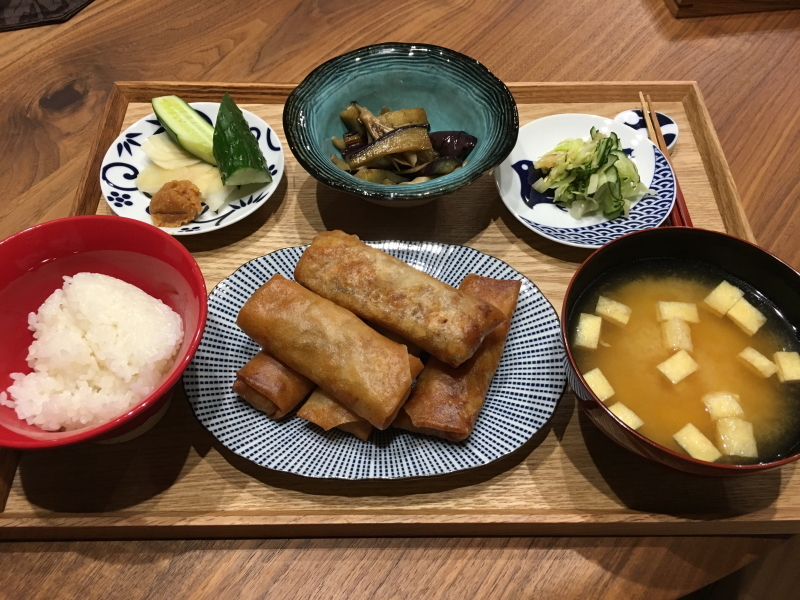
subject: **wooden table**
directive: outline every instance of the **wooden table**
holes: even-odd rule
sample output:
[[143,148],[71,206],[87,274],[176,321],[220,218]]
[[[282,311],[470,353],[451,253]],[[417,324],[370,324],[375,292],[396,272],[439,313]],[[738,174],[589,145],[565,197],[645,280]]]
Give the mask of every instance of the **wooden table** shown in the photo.
[[[379,41],[400,40],[440,44],[473,55],[506,81],[673,80],[697,79],[700,83],[756,236],[763,245],[797,268],[800,264],[800,243],[795,242],[794,198],[800,190],[800,77],[788,67],[800,63],[800,12],[788,12],[675,21],[661,0],[553,3],[528,1],[367,2],[337,0],[252,2],[159,2],[110,0],[94,3],[67,24],[1,34],[0,55],[5,97],[0,107],[0,161],[5,202],[0,210],[0,236],[68,213],[111,82],[136,79],[298,82],[315,65],[346,50]],[[596,538],[380,539],[328,540],[0,543],[0,573],[14,572],[13,584],[2,584],[5,598],[76,596],[104,598],[183,597],[361,597],[380,594],[391,598],[620,597],[672,598],[715,580],[785,544],[781,538],[718,537]]]

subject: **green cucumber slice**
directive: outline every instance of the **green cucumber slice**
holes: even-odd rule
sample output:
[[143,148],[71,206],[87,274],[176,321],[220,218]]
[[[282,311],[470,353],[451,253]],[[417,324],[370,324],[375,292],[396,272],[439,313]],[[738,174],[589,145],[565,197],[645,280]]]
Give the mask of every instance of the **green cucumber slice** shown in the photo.
[[221,102],[213,134],[213,150],[221,176],[224,185],[243,185],[255,183],[268,183],[272,181],[264,156],[241,111],[227,92]]
[[172,138],[184,149],[209,164],[217,165],[213,150],[213,138],[214,128],[199,115],[194,109],[178,96],[164,96],[151,99],[151,103],[158,119]]

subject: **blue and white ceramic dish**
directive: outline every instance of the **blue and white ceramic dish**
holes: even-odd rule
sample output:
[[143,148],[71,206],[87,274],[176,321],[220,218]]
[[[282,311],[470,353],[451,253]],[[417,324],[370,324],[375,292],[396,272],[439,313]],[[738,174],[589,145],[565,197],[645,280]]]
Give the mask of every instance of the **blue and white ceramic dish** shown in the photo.
[[564,348],[560,338],[560,324],[555,310],[533,283],[503,262],[471,248],[426,242],[382,241],[372,245],[452,285],[458,285],[469,272],[496,278],[522,280],[522,287],[502,359],[471,437],[460,443],[394,429],[375,430],[367,443],[336,429],[327,432],[292,413],[276,422],[252,407],[230,390],[237,372],[260,348],[238,328],[234,321],[241,307],[257,288],[278,272],[290,279],[305,247],[285,248],[246,263],[214,288],[210,295],[207,326],[199,348],[183,377],[185,390],[197,418],[224,446],[241,456],[267,468],[315,478],[358,479],[390,479],[438,475],[483,466],[521,447],[551,418],[565,385]]
[[[658,226],[667,219],[675,200],[676,187],[673,172],[666,158],[649,140],[646,132],[637,131],[610,119],[592,115],[572,114],[558,114],[538,119],[520,128],[517,144],[508,157],[495,170],[495,180],[502,199],[514,216],[527,227],[546,238],[570,246],[589,248],[598,248],[608,242],[628,233]],[[654,193],[644,197],[633,205],[628,217],[620,217],[610,220],[601,214],[586,216],[575,220],[567,210],[553,203],[552,199],[531,189],[532,184],[539,176],[533,172],[533,161],[550,151],[559,143],[568,138],[588,138],[592,125],[605,133],[614,132],[618,135],[623,147],[637,166],[641,179]]]
[[[465,186],[502,161],[513,148],[517,138],[518,120],[516,104],[509,89],[480,62],[463,54],[438,46],[402,43],[384,43],[361,48],[331,59],[313,70],[288,97],[283,116],[283,123],[288,145],[300,164],[316,179],[326,185],[364,198],[374,203],[397,207],[416,206]],[[377,113],[385,105],[393,109],[424,108],[433,131],[463,130],[479,139],[463,167],[452,173],[428,182],[409,185],[383,185],[360,180],[332,164],[330,155],[340,155],[331,142],[332,135],[341,137],[346,130],[338,114],[353,100]]]
[[[100,181],[102,194],[112,211],[118,215],[153,224],[149,211],[150,196],[138,190],[134,180],[144,168],[151,163],[140,147],[142,142],[150,136],[164,131],[154,114],[150,114],[123,131],[109,148],[103,160],[100,173]],[[284,171],[284,156],[281,144],[274,130],[260,118],[244,109],[243,114],[264,155],[273,179],[271,183],[242,186],[216,213],[203,204],[203,211],[191,222],[179,228],[160,228],[165,232],[175,235],[193,235],[218,230],[241,220],[255,211],[269,199],[278,187]],[[219,103],[195,102],[190,104],[213,126],[219,107]]]
[[[665,114],[660,112],[656,112],[657,118],[662,131],[667,148],[671,152],[677,142],[679,133],[677,124],[672,118]],[[646,126],[641,109],[634,109],[621,112],[613,120],[626,125],[636,130],[642,130],[646,131]]]

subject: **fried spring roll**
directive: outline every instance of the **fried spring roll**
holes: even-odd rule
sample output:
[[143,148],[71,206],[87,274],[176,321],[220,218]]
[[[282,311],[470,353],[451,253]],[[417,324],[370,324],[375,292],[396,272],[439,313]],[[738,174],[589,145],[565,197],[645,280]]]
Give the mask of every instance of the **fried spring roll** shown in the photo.
[[431,358],[420,375],[409,399],[402,408],[393,426],[445,438],[452,441],[465,440],[473,430],[492,379],[500,361],[521,285],[519,280],[498,280],[470,274],[464,279],[459,289],[490,302],[503,312],[505,319],[501,325],[488,335],[480,347],[470,360],[455,368]]
[[308,378],[347,407],[379,429],[385,429],[394,418],[411,384],[407,348],[380,335],[349,311],[277,274],[253,294],[239,312],[237,323],[244,332],[282,363]]
[[255,408],[265,413],[269,418],[277,420],[286,415],[280,414],[280,408],[268,398],[242,381],[238,376],[234,382],[232,388],[233,392],[245,400]]
[[378,324],[372,323],[368,323],[371,327],[389,339],[406,346],[408,353],[414,356],[419,357],[422,352],[421,348],[405,339],[399,335]]
[[[366,442],[372,430],[372,425],[368,422],[343,406],[335,399],[320,388],[317,387],[296,415],[310,421],[327,431],[335,427],[351,433]],[[416,357],[409,354],[409,364],[412,380],[416,378],[423,369],[423,363]],[[405,397],[411,392],[409,388]]]
[[270,418],[280,419],[296,407],[311,391],[315,387],[314,383],[307,378],[286,366],[276,359],[262,350],[258,353],[238,371],[232,390],[241,396],[257,409],[266,413]]
[[371,434],[373,427],[367,421],[360,419],[359,421],[344,423],[337,426],[337,428],[353,435],[361,440],[366,442]]
[[320,388],[316,388],[308,399],[298,411],[297,416],[307,420],[317,425],[326,431],[336,427],[344,429],[343,425],[349,427],[345,430],[366,441],[372,430],[372,425],[367,421],[344,407],[328,394]]
[[359,316],[393,331],[446,363],[457,366],[472,356],[488,333],[497,327],[503,320],[502,312],[484,300],[466,294],[414,268],[400,260],[365,244],[355,236],[339,231],[331,231],[318,234],[303,254],[295,269],[295,279],[316,293],[352,311]]

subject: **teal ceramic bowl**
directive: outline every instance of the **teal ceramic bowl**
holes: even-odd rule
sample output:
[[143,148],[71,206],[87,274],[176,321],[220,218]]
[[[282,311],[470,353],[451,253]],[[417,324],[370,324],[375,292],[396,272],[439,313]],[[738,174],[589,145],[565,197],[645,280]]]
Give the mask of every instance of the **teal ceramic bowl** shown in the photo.
[[[517,142],[518,118],[516,104],[508,88],[481,63],[460,53],[439,46],[399,43],[385,43],[361,48],[327,61],[312,71],[290,95],[285,105],[283,124],[289,147],[298,161],[314,178],[328,186],[363,197],[375,203],[392,206],[414,206],[464,187],[504,160]],[[479,140],[461,169],[428,182],[410,185],[384,185],[365,182],[334,166],[329,155],[339,153],[330,141],[333,136],[341,137],[346,130],[338,114],[353,100],[377,113],[384,105],[394,109],[422,107],[426,110],[432,131],[463,130]]]

